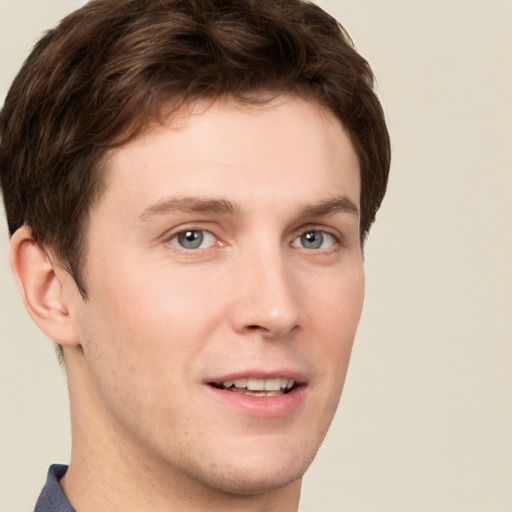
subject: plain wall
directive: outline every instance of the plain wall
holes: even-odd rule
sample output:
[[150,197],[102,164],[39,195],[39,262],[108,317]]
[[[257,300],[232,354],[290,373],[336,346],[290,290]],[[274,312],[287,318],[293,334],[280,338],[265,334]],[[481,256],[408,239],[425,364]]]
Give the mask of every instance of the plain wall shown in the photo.
[[[512,1],[466,0],[326,0],[319,3],[343,23],[375,69],[392,136],[393,162],[389,191],[366,248],[367,291],[365,307],[340,408],[329,435],[304,481],[302,509],[312,512],[512,512],[512,50]],[[70,433],[65,377],[56,360],[51,343],[33,326],[21,303],[8,264],[8,238],[4,218],[0,218],[0,512],[30,511],[45,479],[48,464],[69,461]],[[81,2],[68,0],[0,0],[0,103],[19,66],[40,33]]]

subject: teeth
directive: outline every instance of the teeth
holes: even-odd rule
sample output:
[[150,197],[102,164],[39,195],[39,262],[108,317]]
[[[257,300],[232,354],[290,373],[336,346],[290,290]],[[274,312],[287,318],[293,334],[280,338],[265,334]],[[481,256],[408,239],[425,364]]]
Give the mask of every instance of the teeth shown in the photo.
[[241,394],[252,396],[262,397],[263,396],[279,396],[283,394],[283,390],[275,391],[251,391],[246,389],[236,388],[232,391]]
[[[233,390],[241,391],[245,388],[250,391],[260,392],[267,391],[266,396],[273,396],[274,392],[278,392],[281,390],[288,390],[292,388],[294,384],[294,380],[280,377],[268,379],[261,379],[249,377],[247,378],[236,379],[223,382],[222,386],[226,389],[235,387]],[[252,393],[246,392],[246,394],[254,395],[255,393]],[[256,393],[259,397],[262,393]]]
[[258,393],[250,391],[247,391],[243,392],[243,394],[253,396],[261,396],[261,393]]
[[266,391],[279,391],[281,387],[281,378],[277,378],[273,379],[268,379],[264,381],[264,387]]
[[249,378],[247,380],[247,388],[252,391],[263,391],[265,388],[265,380],[261,379]]

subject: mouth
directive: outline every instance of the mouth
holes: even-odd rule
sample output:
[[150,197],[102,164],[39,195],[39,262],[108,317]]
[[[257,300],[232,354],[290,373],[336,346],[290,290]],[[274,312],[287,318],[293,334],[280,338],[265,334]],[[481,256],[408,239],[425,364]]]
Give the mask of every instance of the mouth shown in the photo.
[[288,394],[298,387],[299,384],[292,379],[284,377],[279,377],[264,379],[252,377],[238,378],[221,382],[210,382],[209,385],[217,389],[229,392],[238,393],[244,395],[259,397],[273,397]]
[[297,372],[284,371],[280,372],[264,373],[256,371],[240,372],[220,377],[207,379],[204,383],[215,403],[228,408],[224,411],[236,411],[244,416],[264,418],[291,418],[296,417],[295,412],[301,408],[308,395],[309,380],[303,375]]

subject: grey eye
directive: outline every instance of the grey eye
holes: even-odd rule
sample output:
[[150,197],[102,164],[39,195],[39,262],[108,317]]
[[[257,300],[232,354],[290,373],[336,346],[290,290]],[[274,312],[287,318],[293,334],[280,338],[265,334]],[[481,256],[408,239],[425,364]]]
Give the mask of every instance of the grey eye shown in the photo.
[[186,230],[179,233],[173,237],[170,241],[176,245],[182,248],[190,250],[210,247],[215,244],[215,240],[214,236],[210,233],[206,231],[202,230]]
[[334,236],[328,233],[320,231],[310,231],[302,234],[294,241],[292,245],[302,247],[306,249],[312,250],[319,249],[325,249],[334,245],[335,241]]
[[304,248],[311,249],[317,249],[321,247],[323,243],[324,237],[322,233],[318,232],[309,232],[304,234],[300,236],[301,243]]

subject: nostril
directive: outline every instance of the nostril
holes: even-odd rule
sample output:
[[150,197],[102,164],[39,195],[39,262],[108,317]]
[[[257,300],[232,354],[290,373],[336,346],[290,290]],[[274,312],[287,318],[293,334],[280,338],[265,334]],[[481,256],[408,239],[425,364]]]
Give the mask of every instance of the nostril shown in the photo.
[[267,333],[271,331],[271,329],[269,329],[260,325],[256,324],[251,324],[246,327],[247,330],[252,332],[255,331],[260,332],[264,333],[263,332]]

